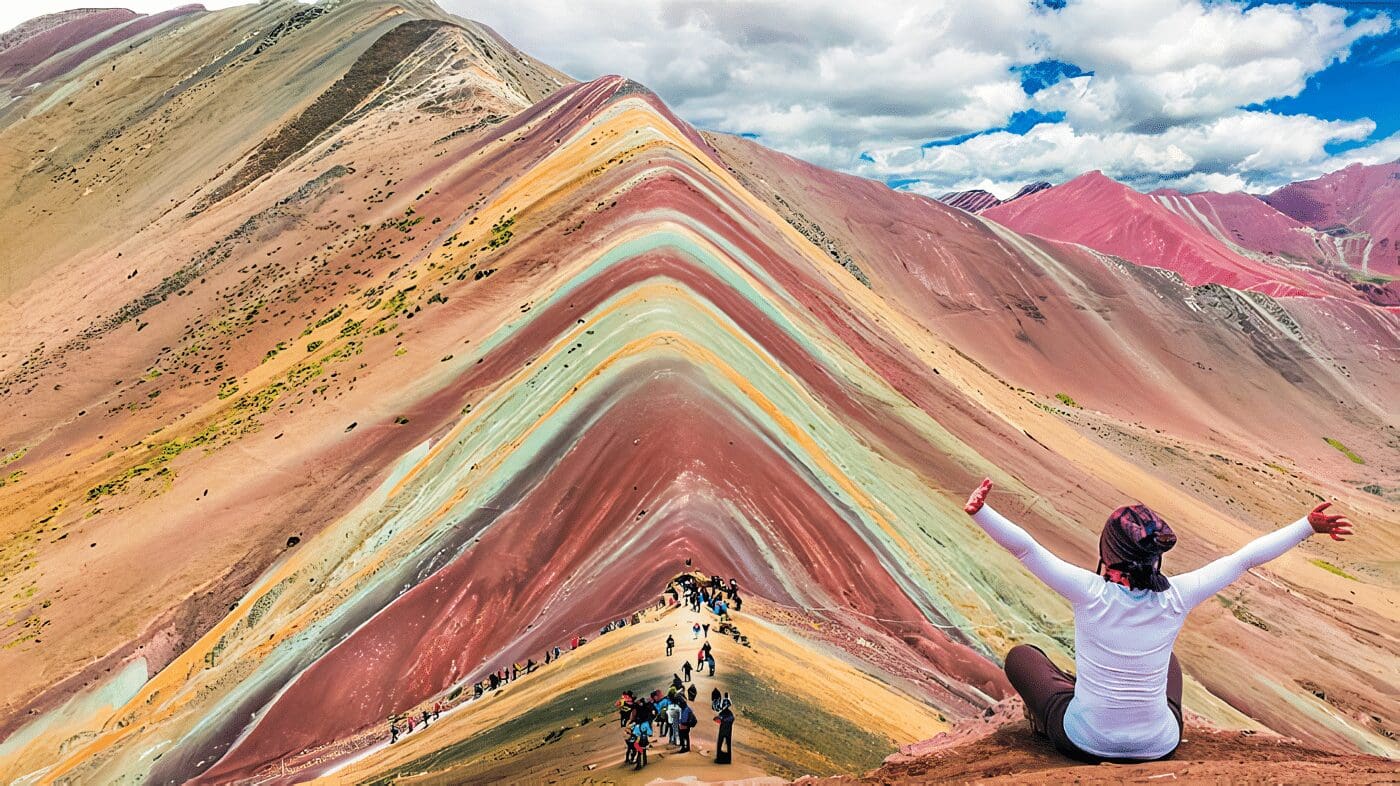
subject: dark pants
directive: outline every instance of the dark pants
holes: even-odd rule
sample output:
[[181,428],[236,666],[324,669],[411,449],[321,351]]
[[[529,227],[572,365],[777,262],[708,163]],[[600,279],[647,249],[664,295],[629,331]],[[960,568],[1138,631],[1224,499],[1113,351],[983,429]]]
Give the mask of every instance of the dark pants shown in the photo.
[[714,762],[718,764],[727,764],[731,763],[732,750],[732,723],[720,723],[719,730],[716,741],[716,752]]
[[679,743],[678,752],[688,752],[690,749],[690,728],[686,726],[682,725],[678,727]]
[[[1058,669],[1043,651],[1033,645],[1022,644],[1015,647],[1006,655],[1005,669],[1008,679],[1024,701],[1035,732],[1049,738],[1060,752],[1072,758],[1091,763],[1111,762],[1130,763],[1142,760],[1106,759],[1078,748],[1064,732],[1064,716],[1074,694],[1075,676]],[[1179,731],[1183,728],[1181,704],[1183,680],[1179,662],[1174,653],[1170,659],[1166,690],[1168,705],[1176,719]],[[1169,758],[1174,752],[1160,758]]]

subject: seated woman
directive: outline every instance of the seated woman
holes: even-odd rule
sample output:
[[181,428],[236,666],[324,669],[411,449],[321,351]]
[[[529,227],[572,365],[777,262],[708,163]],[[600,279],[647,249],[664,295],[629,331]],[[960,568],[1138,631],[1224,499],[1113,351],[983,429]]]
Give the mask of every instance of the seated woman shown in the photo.
[[964,508],[990,537],[1018,558],[1030,572],[1071,603],[1074,609],[1077,678],[1057,668],[1043,651],[1031,645],[1017,645],[1006,655],[1005,670],[1010,682],[1023,699],[1034,732],[1048,737],[1063,754],[1088,762],[1137,762],[1167,758],[1174,753],[1182,737],[1182,674],[1172,647],[1189,611],[1255,567],[1277,557],[1315,533],[1326,533],[1339,542],[1353,532],[1346,517],[1325,512],[1331,503],[1320,504],[1301,520],[1257,539],[1236,552],[1191,572],[1168,578],[1160,572],[1162,554],[1176,543],[1176,535],[1158,515],[1142,504],[1119,508],[1109,517],[1100,537],[1098,573],[1070,565],[1040,546],[1030,535],[985,504],[993,483],[987,478],[971,495]]

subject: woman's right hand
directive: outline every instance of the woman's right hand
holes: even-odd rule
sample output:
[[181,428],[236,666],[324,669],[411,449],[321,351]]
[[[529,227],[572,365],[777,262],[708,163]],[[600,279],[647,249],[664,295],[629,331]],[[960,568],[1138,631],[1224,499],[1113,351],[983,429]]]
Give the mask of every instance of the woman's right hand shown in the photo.
[[1344,541],[1345,537],[1352,534],[1352,524],[1343,514],[1329,514],[1324,511],[1333,503],[1329,502],[1323,502],[1314,508],[1309,514],[1307,518],[1315,533],[1328,534],[1334,541]]
[[986,499],[993,487],[992,481],[988,478],[984,478],[978,488],[973,491],[964,507],[965,512],[969,514],[976,514],[983,506]]

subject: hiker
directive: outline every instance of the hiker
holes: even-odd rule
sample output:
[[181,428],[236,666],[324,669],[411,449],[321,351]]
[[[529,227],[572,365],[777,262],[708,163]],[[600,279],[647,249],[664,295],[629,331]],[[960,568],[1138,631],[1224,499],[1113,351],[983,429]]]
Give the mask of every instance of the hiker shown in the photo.
[[678,732],[679,747],[677,752],[690,752],[690,731],[697,724],[697,719],[688,702],[681,700],[678,718],[679,727]]
[[666,708],[666,714],[668,734],[668,744],[674,746],[679,744],[679,735],[680,731],[678,725],[680,721],[682,701],[681,696],[677,696],[669,702]]
[[691,678],[692,668],[688,660],[683,662],[682,670],[683,676],[683,682],[690,682]]
[[414,731],[415,725],[414,719],[411,714],[406,717],[406,733],[411,733]]
[[724,692],[719,704],[719,709],[722,710],[731,707],[732,705],[728,692]]
[[671,685],[671,691],[677,691],[683,689],[684,684],[679,674],[673,674],[673,679]]
[[1176,751],[1182,736],[1182,672],[1172,648],[1188,613],[1251,569],[1277,557],[1315,533],[1329,534],[1337,542],[1352,534],[1352,524],[1344,516],[1325,513],[1331,503],[1324,502],[1296,522],[1252,541],[1241,549],[1201,568],[1169,578],[1161,573],[1162,554],[1174,546],[1177,538],[1165,521],[1143,504],[1120,507],[1108,519],[1099,538],[1099,566],[1095,573],[1064,562],[1036,542],[1031,536],[984,503],[994,484],[985,478],[963,508],[993,540],[1017,557],[1030,572],[1072,604],[1075,615],[1075,662],[1078,678],[1057,668],[1043,651],[1031,644],[1014,646],[1004,659],[1007,678],[1025,701],[1025,713],[1035,733],[1047,736],[1064,755],[1087,762],[1139,762],[1168,758]]
[[440,716],[442,707],[442,703],[439,701],[433,705],[432,715],[434,720],[438,719]]
[[708,676],[713,677],[715,674],[716,661],[712,653],[707,653],[706,658],[706,662],[708,669]]
[[692,623],[691,629],[692,635],[692,640],[698,640],[701,632],[701,627],[698,621]]
[[635,702],[633,692],[629,690],[623,692],[620,699],[615,704],[619,709],[621,726],[626,729],[633,715],[635,707]]
[[733,607],[735,612],[741,612],[742,604],[742,597],[736,594],[735,594],[733,598]]
[[665,641],[666,647],[665,657],[671,657],[675,643],[674,638],[670,635],[668,635]]
[[718,764],[731,764],[732,748],[732,729],[735,716],[730,707],[727,706],[720,710],[714,719],[719,726],[716,742],[716,750],[714,762]]
[[400,734],[400,730],[397,724],[391,720],[390,726],[391,744],[396,743]]
[[428,710],[424,709],[421,713],[423,727],[426,728],[429,724],[429,720],[431,716],[430,712]]
[[720,708],[720,703],[722,696],[720,689],[717,687],[713,687],[711,695],[711,704],[712,710],[718,712]]
[[482,682],[476,682],[473,688],[473,699],[480,699],[484,692]]
[[638,723],[634,728],[636,754],[634,770],[641,770],[647,763],[647,750],[650,745],[649,737],[650,731],[650,725],[646,723]]
[[624,737],[626,754],[624,766],[633,763],[637,757],[637,750],[636,743],[638,738],[633,732],[630,727],[625,727],[623,735]]

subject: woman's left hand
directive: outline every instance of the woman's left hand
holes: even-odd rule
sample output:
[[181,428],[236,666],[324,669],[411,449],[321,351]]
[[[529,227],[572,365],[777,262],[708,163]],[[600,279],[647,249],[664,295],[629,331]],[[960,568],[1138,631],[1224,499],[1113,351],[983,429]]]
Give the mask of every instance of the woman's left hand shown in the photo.
[[1325,512],[1332,502],[1323,502],[1314,508],[1307,517],[1315,533],[1328,534],[1334,541],[1344,541],[1346,536],[1352,535],[1352,524],[1343,514],[1329,514]]

